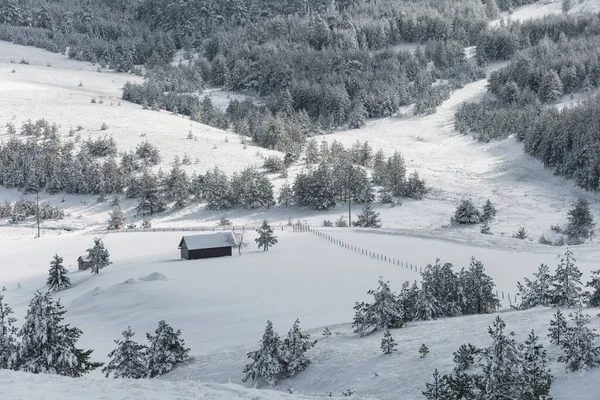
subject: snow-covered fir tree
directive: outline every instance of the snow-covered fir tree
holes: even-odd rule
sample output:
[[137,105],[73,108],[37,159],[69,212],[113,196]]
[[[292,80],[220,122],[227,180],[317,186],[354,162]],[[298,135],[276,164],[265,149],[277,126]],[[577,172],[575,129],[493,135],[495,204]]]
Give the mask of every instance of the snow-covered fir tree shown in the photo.
[[122,229],[126,223],[126,219],[120,205],[116,204],[109,213],[109,217],[108,230],[115,230]]
[[573,307],[580,306],[582,302],[582,283],[580,281],[582,274],[575,264],[575,259],[570,249],[567,249],[564,256],[561,260],[557,267],[552,284],[553,286],[551,302],[552,306],[565,307]]
[[272,321],[268,321],[258,350],[250,352],[246,355],[252,360],[245,367],[243,371],[245,375],[242,381],[246,382],[249,378],[259,384],[263,380],[272,386],[281,378],[285,371],[285,365],[283,361],[283,355],[281,349],[281,341],[278,334],[273,329]]
[[[438,258],[434,264],[428,264],[424,269],[422,273],[422,287],[427,293],[420,297],[423,301],[429,296],[435,300],[433,306],[434,315],[431,317],[434,319],[441,316],[456,316],[462,314],[461,293],[462,289],[459,276],[453,271],[453,267],[451,263],[446,263],[442,264]],[[436,307],[441,310],[435,312]]]
[[481,220],[484,222],[488,222],[490,221],[496,216],[497,212],[496,208],[494,206],[488,198],[485,204],[484,203],[483,210],[481,216]]
[[190,196],[190,185],[186,174],[179,165],[174,165],[169,174],[166,180],[166,185],[167,197],[175,202],[174,207],[178,209],[184,208],[187,204]]
[[132,338],[135,334],[131,331],[131,327],[122,332],[123,339],[117,339],[113,342],[118,346],[108,354],[110,361],[102,370],[106,377],[121,378],[138,379],[143,378],[146,374],[146,364],[145,355],[147,347],[136,342]]
[[426,383],[426,390],[422,392],[427,400],[447,400],[447,388],[445,382],[441,378],[437,369],[435,369],[433,376],[433,383]]
[[138,200],[137,213],[142,216],[151,215],[162,212],[166,209],[166,204],[162,196],[159,184],[162,180],[158,178],[145,169],[137,184]]
[[415,311],[414,318],[418,320],[430,320],[439,318],[445,316],[445,314],[438,298],[433,294],[431,286],[425,283],[418,293],[415,304]]
[[568,371],[574,371],[585,370],[596,367],[600,365],[600,347],[595,345],[595,341],[598,336],[595,329],[591,329],[586,325],[590,322],[590,317],[579,310],[572,314],[568,314],[575,326],[568,326],[566,333],[560,343],[563,353],[558,359],[559,362],[564,362]]
[[307,356],[306,352],[317,344],[317,340],[311,341],[310,334],[303,333],[300,328],[298,319],[297,319],[288,333],[287,337],[283,341],[281,351],[281,355],[286,376],[290,378],[305,370],[311,362],[310,358]]
[[103,365],[103,364],[89,361],[92,351],[75,348],[77,342],[83,332],[77,328],[62,324],[66,311],[60,303],[52,300],[49,292],[43,293],[37,291],[29,305],[24,324],[17,334],[20,340],[16,353],[16,362],[14,366],[18,370],[35,373],[45,373],[56,374],[73,377],[79,377]]
[[287,207],[293,202],[293,191],[291,187],[287,181],[282,185],[282,186],[279,193],[278,202],[279,204],[284,206]]
[[596,270],[591,272],[592,278],[588,283],[587,281],[586,287],[590,287],[591,291],[588,295],[588,300],[587,305],[590,307],[600,307],[600,270]]
[[380,214],[372,209],[371,202],[364,204],[362,208],[361,213],[359,213],[357,217],[357,221],[353,222],[353,226],[358,227],[364,227],[377,228],[381,227],[381,223]]
[[354,308],[355,314],[353,325],[354,331],[361,336],[364,336],[380,330],[401,328],[404,323],[404,315],[402,307],[402,303],[398,300],[398,296],[391,291],[389,284],[380,277],[379,282],[379,287],[375,290],[370,290],[366,293],[373,296],[374,300],[372,304],[362,302],[356,303]]
[[326,327],[323,332],[322,335],[325,336],[331,336],[331,332],[328,327]]
[[567,331],[567,323],[565,318],[560,309],[558,309],[553,316],[553,318],[550,322],[550,326],[548,336],[551,342],[557,345],[561,345],[561,343],[564,339]]
[[95,274],[99,274],[99,270],[111,264],[109,252],[105,247],[102,240],[99,238],[94,238],[94,247],[86,250],[88,254],[87,259],[89,264],[91,272]]
[[397,348],[397,344],[396,342],[393,338],[389,330],[390,329],[386,329],[382,338],[380,346],[384,355],[392,354],[393,353],[397,351],[396,346]]
[[455,372],[462,372],[467,370],[474,365],[475,361],[475,356],[480,353],[480,349],[477,348],[469,343],[461,345],[457,351],[453,353],[453,360],[455,364]]
[[398,300],[401,304],[404,316],[404,322],[408,322],[414,320],[416,317],[416,304],[417,300],[420,290],[415,280],[411,286],[408,281],[405,281],[399,294]]
[[425,358],[429,352],[429,350],[425,343],[423,343],[420,347],[418,352],[419,352],[421,358]]
[[71,285],[70,280],[67,276],[67,271],[62,264],[64,259],[56,254],[55,255],[50,263],[49,276],[46,283],[49,291],[54,292],[58,291]]
[[11,369],[13,366],[17,343],[16,340],[17,329],[15,325],[17,319],[13,316],[14,312],[11,307],[4,302],[4,296],[0,293],[0,369]]
[[525,286],[518,281],[517,287],[522,300],[519,309],[528,309],[540,305],[549,306],[552,295],[551,285],[552,283],[552,277],[546,264],[541,264],[536,273],[534,273],[534,280],[529,280],[528,278],[524,278]]
[[548,394],[552,383],[552,376],[547,366],[548,360],[544,348],[539,342],[539,337],[535,335],[533,329],[524,343],[523,356],[523,389],[520,395],[522,400],[537,400],[545,398]]
[[481,222],[481,216],[479,210],[475,206],[472,201],[467,199],[468,200],[462,200],[451,219],[451,224],[476,224]]
[[185,341],[180,337],[181,333],[180,329],[176,331],[163,320],[160,320],[154,336],[146,334],[149,344],[146,354],[146,375],[151,378],[164,374],[173,370],[179,364],[188,360],[190,349],[185,347]]
[[494,398],[521,399],[520,395],[522,388],[523,359],[520,345],[514,338],[514,332],[511,332],[507,335],[504,331],[506,326],[504,321],[498,315],[490,328],[487,329],[493,342],[490,347],[483,350],[481,354],[482,358],[480,362],[482,369],[482,374],[481,387],[483,392],[489,396],[484,398]]
[[459,276],[460,284],[462,292],[462,314],[478,314],[491,313],[497,310],[500,306],[500,302],[495,294],[493,289],[495,285],[493,279],[485,273],[485,268],[482,262],[472,258],[468,270],[462,270]]
[[579,244],[595,235],[593,230],[595,225],[593,216],[591,212],[589,203],[585,198],[580,198],[573,204],[573,208],[568,213],[568,224],[565,231],[569,237],[569,241],[575,244]]
[[264,220],[260,229],[257,231],[260,236],[254,240],[258,245],[258,249],[263,248],[264,251],[268,251],[269,248],[278,243],[277,237],[273,235],[273,230],[266,220]]

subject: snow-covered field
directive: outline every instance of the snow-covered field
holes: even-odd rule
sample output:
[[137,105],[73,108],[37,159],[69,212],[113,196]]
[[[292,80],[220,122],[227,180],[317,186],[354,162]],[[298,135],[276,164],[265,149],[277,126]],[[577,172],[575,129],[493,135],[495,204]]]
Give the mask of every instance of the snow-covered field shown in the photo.
[[[495,25],[499,23],[501,19],[508,21],[523,21],[531,19],[540,18],[547,15],[558,14],[562,13],[562,0],[540,0],[538,2],[515,8],[512,13],[505,12],[501,13],[501,17],[497,20],[491,22],[491,25]],[[569,14],[584,13],[592,13],[600,11],[600,1],[596,0],[573,0],[571,3],[573,7],[569,10]]]

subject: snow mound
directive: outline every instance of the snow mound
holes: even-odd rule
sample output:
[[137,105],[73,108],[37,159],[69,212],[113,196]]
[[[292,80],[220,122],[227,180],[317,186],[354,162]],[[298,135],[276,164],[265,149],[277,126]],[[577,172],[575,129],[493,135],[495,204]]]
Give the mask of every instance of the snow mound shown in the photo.
[[159,272],[154,272],[150,274],[141,278],[140,280],[143,281],[165,281],[167,280],[167,276]]

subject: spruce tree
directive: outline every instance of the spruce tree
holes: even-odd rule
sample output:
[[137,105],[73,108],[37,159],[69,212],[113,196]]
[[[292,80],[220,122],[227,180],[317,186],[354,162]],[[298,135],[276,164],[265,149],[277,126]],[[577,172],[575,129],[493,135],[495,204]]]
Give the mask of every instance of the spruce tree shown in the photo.
[[580,198],[573,204],[573,208],[568,213],[568,224],[565,231],[573,244],[577,244],[582,242],[587,239],[591,238],[594,234],[593,229],[595,225],[593,216],[591,212],[589,203],[585,198]]
[[262,247],[264,251],[268,251],[269,247],[271,247],[277,243],[278,243],[277,237],[273,235],[273,230],[266,220],[264,220],[260,229],[258,231],[259,237],[254,240],[258,245],[259,250]]
[[535,333],[532,329],[525,343],[523,355],[523,390],[520,395],[520,399],[525,400],[538,400],[548,395],[552,382],[552,376],[547,366],[548,360],[543,345],[539,344],[539,337]]
[[433,375],[433,383],[426,383],[426,390],[422,392],[427,400],[444,400],[448,399],[447,395],[447,387],[444,381],[440,378],[439,373],[436,368]]
[[311,362],[310,358],[306,354],[306,352],[316,345],[317,341],[310,341],[310,335],[302,332],[299,325],[299,320],[297,319],[288,333],[282,344],[281,354],[286,376],[290,378],[294,377],[296,374],[305,370]]
[[288,182],[286,181],[281,188],[279,194],[278,203],[283,206],[287,207],[292,203],[293,199],[293,191]]
[[488,198],[485,204],[484,203],[483,210],[481,216],[481,220],[484,222],[488,222],[490,221],[496,216],[497,212],[496,208],[494,206]]
[[497,310],[500,306],[500,301],[494,293],[493,289],[495,285],[492,278],[485,273],[485,269],[484,264],[472,257],[470,265],[468,270],[463,270],[459,276],[460,282],[460,286],[462,290],[462,314],[476,314],[491,313]]
[[65,311],[63,306],[58,302],[54,302],[48,292],[44,293],[37,292],[31,301],[26,315],[24,324],[17,334],[20,340],[16,353],[16,367],[20,370],[28,372],[57,374],[72,377],[79,377],[103,365],[89,360],[92,350],[84,350],[76,348],[76,343],[83,332],[77,328],[61,324],[64,318]]
[[139,344],[131,339],[134,335],[129,326],[127,330],[122,332],[123,339],[117,339],[114,341],[118,347],[111,351],[108,356],[111,360],[102,370],[106,377],[122,378],[137,379],[143,378],[146,373],[146,363],[145,358],[146,346]]
[[587,282],[586,287],[591,287],[592,291],[588,296],[588,300],[587,307],[600,307],[600,270],[590,272],[592,273],[592,277],[591,281]]
[[522,300],[519,309],[528,309],[540,305],[549,306],[552,295],[551,291],[552,277],[549,272],[549,267],[545,264],[541,264],[537,273],[534,273],[534,279],[529,281],[528,277],[524,279],[525,285],[523,285],[519,282],[517,283],[517,287]]
[[390,329],[386,329],[382,338],[380,346],[382,350],[384,355],[392,354],[393,353],[397,351],[396,346],[397,348],[397,344],[396,342],[393,338],[389,330]]
[[353,222],[353,226],[358,227],[380,228],[381,226],[380,214],[372,209],[370,202],[366,202],[363,206],[361,213],[359,213],[357,217],[357,221]]
[[430,320],[439,318],[445,316],[440,300],[434,295],[431,288],[428,284],[424,284],[422,288],[418,293],[415,305],[415,319],[420,320]]
[[600,365],[600,347],[595,346],[595,339],[599,336],[596,332],[596,329],[591,329],[585,325],[589,324],[590,317],[579,310],[574,313],[569,315],[575,325],[567,328],[566,334],[561,343],[563,354],[559,356],[558,361],[566,363],[567,371],[573,371],[586,370]]
[[479,211],[474,205],[472,201],[467,199],[468,200],[462,200],[451,219],[451,224],[476,224],[481,222],[481,216]]
[[356,303],[354,308],[355,314],[353,325],[354,331],[361,336],[365,336],[380,330],[401,328],[404,323],[404,316],[401,302],[399,300],[397,295],[390,290],[389,282],[384,281],[380,276],[378,290],[369,290],[367,294],[372,295],[375,301],[371,304],[362,302]]
[[283,360],[283,356],[281,353],[281,341],[278,334],[273,331],[273,326],[271,321],[267,321],[267,325],[260,344],[260,349],[255,351],[249,352],[247,355],[252,361],[246,365],[243,372],[246,376],[242,379],[245,383],[249,378],[258,383],[262,380],[266,381],[270,386],[274,386],[277,381],[281,378],[285,371],[285,366]]
[[466,344],[462,344],[457,351],[453,353],[453,360],[455,364],[455,372],[459,373],[464,371],[468,369],[475,364],[475,356],[479,354],[481,351],[469,343]]
[[548,336],[551,342],[557,345],[561,345],[561,341],[563,341],[567,331],[567,324],[563,314],[558,308],[553,317],[555,318],[550,321],[550,326]]
[[70,286],[70,279],[66,276],[68,272],[67,271],[62,264],[64,259],[56,254],[50,264],[49,275],[47,281],[48,291],[55,292],[67,287]]
[[15,327],[16,319],[12,316],[13,312],[12,308],[7,305],[4,301],[4,296],[0,293],[0,369],[10,369],[13,367],[14,357],[16,350],[17,343],[16,340],[17,328]]
[[542,78],[539,90],[540,97],[543,102],[549,103],[553,103],[558,102],[564,93],[562,81],[561,81],[559,76],[554,70],[550,69]]
[[576,259],[573,256],[573,254],[570,249],[567,249],[564,256],[557,267],[553,282],[552,296],[551,303],[553,306],[564,307],[575,307],[581,305],[582,301],[582,291],[580,278],[583,275],[575,264]]
[[89,262],[90,269],[93,274],[98,274],[99,270],[111,264],[109,252],[105,247],[101,239],[99,238],[94,238],[94,247],[86,250],[88,254],[87,259],[88,264]]
[[179,364],[188,360],[190,349],[185,347],[185,341],[180,338],[181,330],[174,331],[172,327],[163,320],[160,320],[154,336],[147,333],[146,335],[149,342],[149,346],[146,352],[146,373],[148,377],[153,378],[171,371]]
[[424,343],[420,346],[419,351],[419,353],[421,358],[425,358],[429,352],[429,350],[425,343]]

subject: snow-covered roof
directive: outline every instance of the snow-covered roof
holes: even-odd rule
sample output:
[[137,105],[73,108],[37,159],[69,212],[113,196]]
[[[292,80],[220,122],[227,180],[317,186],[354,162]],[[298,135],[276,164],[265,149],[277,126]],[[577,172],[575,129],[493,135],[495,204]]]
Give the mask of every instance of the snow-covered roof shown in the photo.
[[234,239],[232,232],[214,232],[216,233],[205,234],[190,236],[183,236],[179,244],[180,249],[184,241],[188,250],[225,247],[232,246]]

